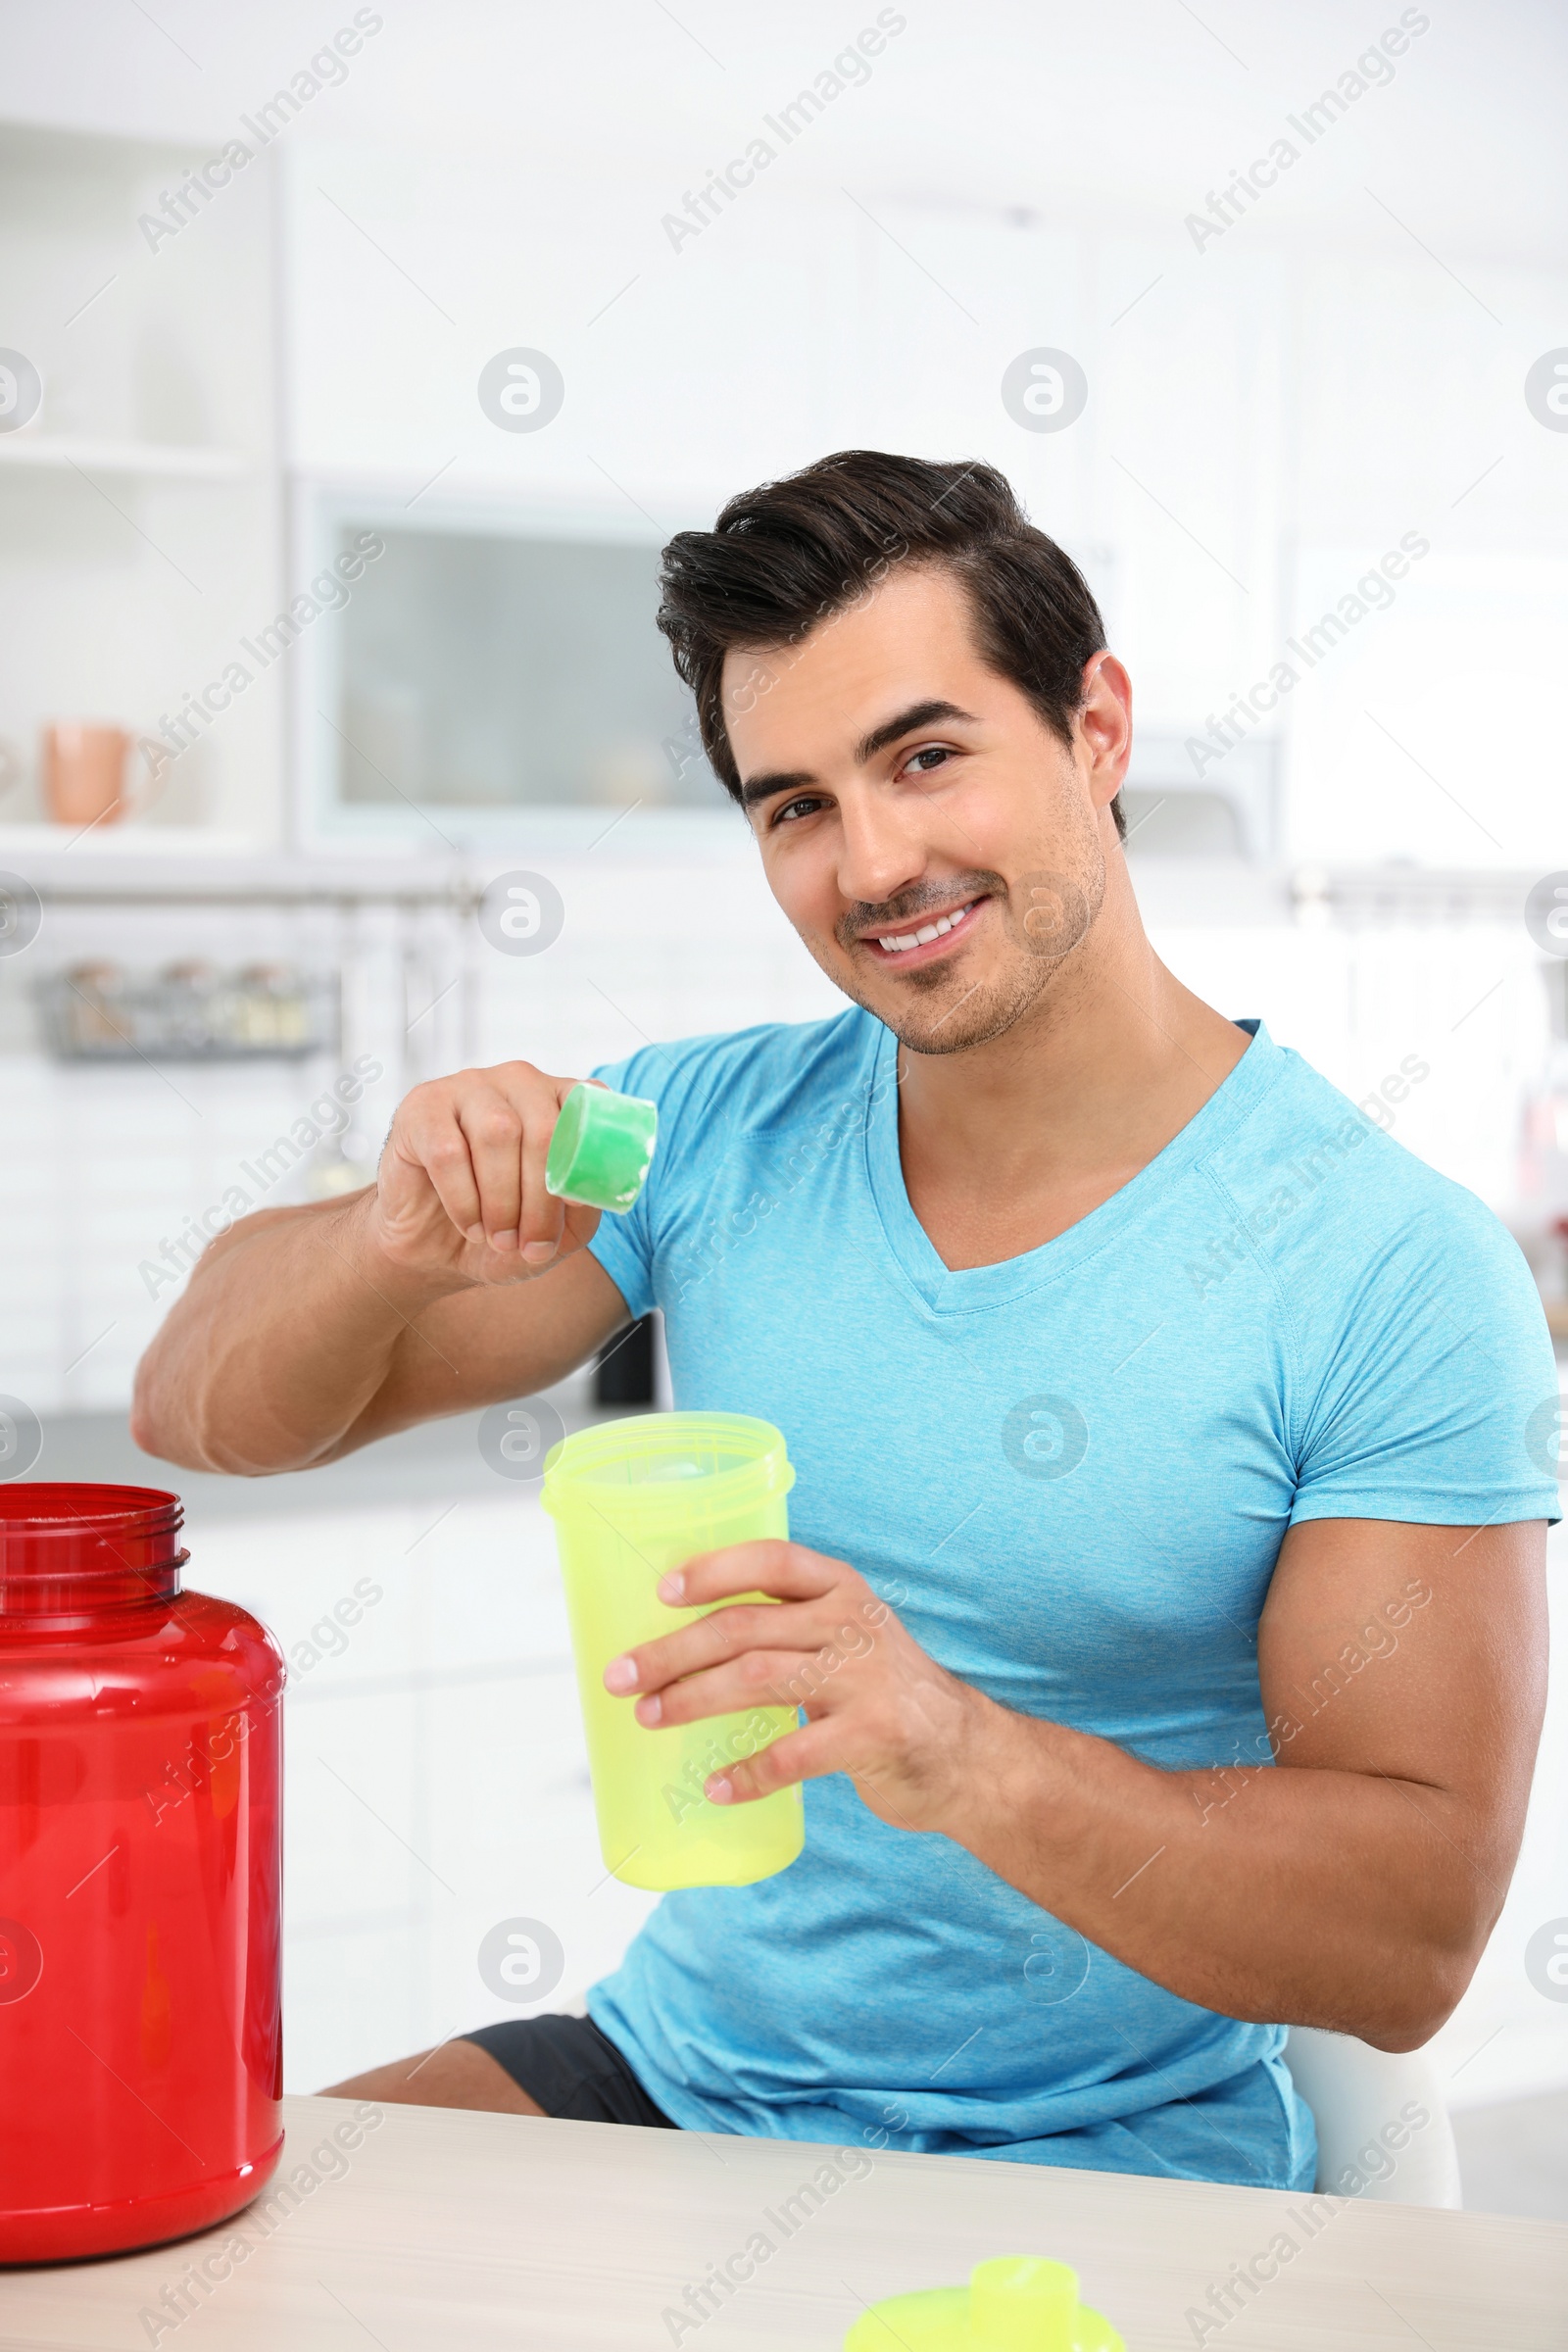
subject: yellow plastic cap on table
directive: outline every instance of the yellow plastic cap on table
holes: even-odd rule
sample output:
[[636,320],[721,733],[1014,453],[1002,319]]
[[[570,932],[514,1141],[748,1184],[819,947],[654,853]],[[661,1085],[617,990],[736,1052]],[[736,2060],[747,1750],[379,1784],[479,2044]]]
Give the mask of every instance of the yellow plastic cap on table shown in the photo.
[[844,2339],[844,2352],[1126,2352],[1122,2338],[1103,2316],[1079,2302],[1077,2274],[1067,2265],[1042,2257],[1018,2256],[990,2259],[974,2267],[967,2286],[927,2290],[890,2298],[871,2307],[854,2324]]

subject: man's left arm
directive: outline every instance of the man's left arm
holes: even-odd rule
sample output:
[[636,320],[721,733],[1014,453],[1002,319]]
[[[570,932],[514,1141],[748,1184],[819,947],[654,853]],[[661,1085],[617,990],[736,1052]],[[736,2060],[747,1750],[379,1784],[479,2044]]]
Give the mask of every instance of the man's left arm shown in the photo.
[[1167,1772],[1093,1736],[1004,1709],[932,1661],[852,1567],[791,1544],[747,1544],[690,1562],[671,1597],[690,1607],[762,1590],[785,1604],[725,1607],[614,1662],[606,1685],[637,1696],[639,1720],[671,1724],[769,1703],[803,1704],[808,1723],[708,1783],[715,1801],[750,1801],[791,1782],[844,1770],[878,1817],[906,1831],[943,1833],[1088,1940],[1183,1998],[1236,2019],[1331,2027],[1391,2050],[1420,2046],[1447,2017],[1465,1988],[1502,1903],[1519,1844],[1545,1698],[1544,1525],[1541,1521],[1479,1529],[1323,1518],[1292,1527],[1282,1545],[1258,1633],[1258,1672],[1273,1759]]

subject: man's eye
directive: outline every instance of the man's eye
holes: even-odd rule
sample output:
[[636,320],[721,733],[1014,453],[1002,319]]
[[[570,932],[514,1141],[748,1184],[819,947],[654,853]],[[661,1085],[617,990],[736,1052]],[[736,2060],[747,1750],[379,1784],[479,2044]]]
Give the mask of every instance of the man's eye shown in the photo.
[[932,773],[939,766],[947,761],[951,756],[947,747],[929,746],[916,751],[906,763],[907,768],[921,774]]
[[796,820],[802,812],[808,813],[821,805],[815,797],[803,796],[781,806],[774,813],[771,822],[776,825],[787,820]]

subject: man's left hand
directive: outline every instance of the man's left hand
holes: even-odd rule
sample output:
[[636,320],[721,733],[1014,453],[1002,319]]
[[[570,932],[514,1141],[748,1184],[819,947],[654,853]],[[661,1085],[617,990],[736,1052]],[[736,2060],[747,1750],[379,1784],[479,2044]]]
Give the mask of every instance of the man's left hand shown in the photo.
[[[1002,1709],[931,1660],[854,1567],[792,1543],[769,1539],[698,1556],[660,1581],[660,1597],[674,1606],[710,1608],[710,1614],[612,1660],[603,1680],[615,1694],[636,1692],[636,1720],[653,1729],[766,1706],[802,1707],[808,1722],[707,1781],[705,1794],[715,1803],[750,1801],[810,1778],[844,1771],[869,1808],[894,1827],[951,1834],[966,1788],[973,1792],[979,1751],[1006,1720]],[[759,1592],[771,1596],[761,1601],[736,1598]]]

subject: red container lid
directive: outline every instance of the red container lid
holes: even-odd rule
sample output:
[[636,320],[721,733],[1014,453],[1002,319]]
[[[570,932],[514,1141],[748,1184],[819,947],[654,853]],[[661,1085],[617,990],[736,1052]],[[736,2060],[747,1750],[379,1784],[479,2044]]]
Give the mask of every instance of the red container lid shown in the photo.
[[0,1483],[0,1619],[75,1612],[177,1593],[180,1569],[189,1554],[178,1544],[184,1509],[178,1496],[167,1491],[122,1485],[63,1482]]

